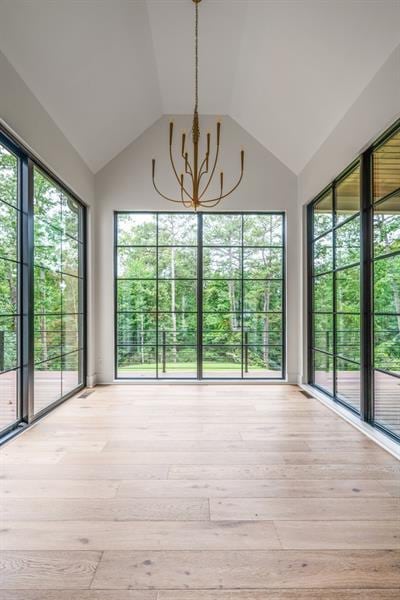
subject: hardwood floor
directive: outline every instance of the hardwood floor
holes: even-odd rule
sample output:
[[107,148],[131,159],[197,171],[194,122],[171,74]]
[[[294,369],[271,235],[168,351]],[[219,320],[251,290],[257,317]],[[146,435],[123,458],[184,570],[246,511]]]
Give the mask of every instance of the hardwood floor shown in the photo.
[[400,585],[400,463],[316,400],[304,397],[296,386],[195,385],[141,386],[98,386],[90,396],[66,402],[31,429],[2,448],[0,497],[1,535],[0,596],[2,600],[398,600]]

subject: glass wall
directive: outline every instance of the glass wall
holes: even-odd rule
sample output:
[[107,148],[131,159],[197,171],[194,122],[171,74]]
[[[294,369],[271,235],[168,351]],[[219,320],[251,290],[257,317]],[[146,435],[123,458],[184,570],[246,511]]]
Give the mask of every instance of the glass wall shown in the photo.
[[19,417],[19,406],[18,399],[21,375],[21,361],[19,343],[19,332],[21,328],[20,284],[21,256],[19,249],[19,231],[21,220],[21,206],[19,194],[19,158],[0,143],[0,430],[7,428],[17,421]]
[[1,127],[0,136],[0,434],[12,429],[20,423],[29,423],[51,405],[84,386],[85,380],[85,336],[84,209],[81,203],[70,193],[22,146]]
[[312,253],[312,358],[314,383],[332,396],[359,411],[360,407],[360,168],[358,164],[341,179],[334,183],[313,206],[312,221],[313,234]]
[[375,145],[366,150],[359,161],[331,184],[309,207],[309,312],[310,316],[309,343],[309,381],[338,401],[347,405],[364,419],[400,438],[400,128],[398,124]]
[[84,347],[83,324],[83,292],[84,288],[83,269],[83,242],[82,207],[39,169],[34,168],[34,362],[35,366],[34,381],[34,410],[35,414],[61,398],[83,383],[83,353]]
[[116,240],[115,259],[116,281],[116,376],[123,378],[283,378],[284,369],[284,216],[280,214],[262,214],[118,213],[116,217]]
[[374,404],[373,417],[375,423],[400,436],[400,131],[397,131],[375,149],[372,154],[373,196],[373,252],[373,346],[374,350],[373,363]]

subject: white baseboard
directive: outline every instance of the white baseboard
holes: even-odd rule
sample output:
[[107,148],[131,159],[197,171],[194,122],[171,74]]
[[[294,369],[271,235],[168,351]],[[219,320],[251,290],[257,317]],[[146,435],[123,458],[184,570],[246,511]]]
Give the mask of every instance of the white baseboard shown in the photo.
[[315,388],[307,384],[300,384],[299,387],[326,406],[328,408],[340,416],[346,421],[361,432],[378,445],[399,460],[400,460],[400,445],[382,432],[369,424],[364,422],[357,416]]

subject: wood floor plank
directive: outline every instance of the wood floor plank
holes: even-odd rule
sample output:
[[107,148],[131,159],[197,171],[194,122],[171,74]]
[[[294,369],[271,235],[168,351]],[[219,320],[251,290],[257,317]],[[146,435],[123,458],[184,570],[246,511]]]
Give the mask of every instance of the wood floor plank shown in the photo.
[[166,479],[169,467],[161,465],[106,465],[100,464],[40,465],[18,465],[4,465],[0,470],[2,477],[8,480],[29,479],[50,479],[66,480],[70,479],[77,480],[81,479],[88,480],[92,479],[97,480],[107,480],[136,479],[140,480],[151,479]]
[[[209,590],[181,591],[177,590],[169,591],[159,591],[157,600],[398,600],[399,590],[384,590],[375,588],[371,590],[328,589],[304,590],[299,589],[291,590],[275,590],[271,589],[257,590]],[[5,600],[15,600],[6,596]],[[27,600],[36,600],[38,599],[29,597]],[[42,600],[54,600],[46,597]]]
[[400,517],[400,499],[394,498],[380,498],[355,497],[351,498],[238,498],[210,499],[210,514],[212,520],[286,520],[317,521],[326,520],[330,521],[361,520],[390,520],[394,521]]
[[43,480],[32,480],[28,479],[1,480],[0,489],[0,498],[10,499],[13,498],[43,498],[47,499],[58,498],[113,498],[116,494],[119,485],[119,481],[115,482],[110,480],[57,480],[53,479]]
[[280,480],[276,479],[268,480],[239,480],[198,480],[168,479],[170,480],[128,481],[121,481],[116,495],[123,497],[140,498],[147,497],[207,497],[211,498],[222,497],[292,497],[296,498],[307,497],[348,497],[371,496],[384,497],[390,496],[389,491],[385,490],[380,481],[370,480],[358,480],[354,479],[344,480],[327,479],[323,480]]
[[366,521],[274,521],[283,548],[290,549],[400,549],[400,521],[397,517],[396,521],[376,521],[372,520]]
[[93,589],[162,589],[285,588],[372,588],[396,588],[400,586],[400,551],[296,551],[278,551],[172,552],[105,552],[97,569],[92,585]]
[[[158,600],[156,591],[134,590],[83,590],[77,590],[23,590],[19,591],[15,590],[2,590],[1,600]],[[377,600],[393,600],[389,596],[382,598],[378,595]]]
[[37,521],[15,522],[11,521],[6,523],[2,531],[2,549],[18,550],[56,550],[60,547],[67,550],[105,550],[198,550],[253,549],[257,550],[270,549],[279,549],[281,545],[272,522],[251,522],[169,521],[106,521],[71,521],[59,522]]
[[195,480],[200,479],[215,479],[219,480],[230,479],[318,479],[367,479],[378,480],[393,479],[398,480],[400,476],[400,465],[352,465],[331,464],[319,465],[269,465],[257,464],[249,466],[227,465],[206,465],[172,466],[169,470],[168,478],[173,479]]
[[[59,459],[59,464],[100,465],[128,465],[132,464],[143,465],[208,465],[212,464],[219,465],[263,465],[286,464],[314,464],[331,465],[333,458],[331,452],[234,452],[161,452],[137,452],[109,451],[100,453],[86,452],[66,452]],[[388,465],[395,465],[397,473],[397,460],[389,454],[375,451],[362,451],[360,452],[336,452],[334,458],[337,464],[358,464],[371,466],[379,464]],[[35,456],[35,462],[39,462],[40,457]],[[12,457],[8,457],[10,463]]]
[[196,521],[209,519],[209,502],[207,498],[138,498],[133,501],[128,498],[122,498],[100,499],[91,497],[82,499],[69,499],[64,497],[60,499],[43,497],[39,499],[35,498],[18,499],[14,498],[0,501],[0,511],[3,521],[50,521],[79,520],[119,521],[138,520]]
[[[104,452],[114,452],[116,451],[127,452],[230,452],[306,452],[311,451],[310,445],[303,441],[280,440],[268,441],[259,440],[248,442],[237,440],[228,441],[222,440],[213,440],[207,441],[199,440],[195,441],[187,440],[159,440],[153,441],[132,439],[126,440],[115,440],[107,442],[104,448]],[[77,451],[81,451],[78,446]],[[360,446],[360,450],[364,449]]]
[[101,552],[69,552],[65,551],[47,552],[34,552],[2,551],[0,558],[0,589],[22,589],[26,590],[41,589],[82,589],[89,588],[101,556]]

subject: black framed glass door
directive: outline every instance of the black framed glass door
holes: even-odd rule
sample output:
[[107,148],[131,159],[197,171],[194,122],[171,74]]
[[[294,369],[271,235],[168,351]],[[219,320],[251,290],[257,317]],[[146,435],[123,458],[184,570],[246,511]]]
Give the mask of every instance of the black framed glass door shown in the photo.
[[0,126],[0,439],[19,425],[23,426],[30,423],[84,386],[86,377],[86,281],[85,246],[85,208],[78,198],[27,149],[6,130]]
[[285,317],[285,270],[284,215],[280,213],[130,213],[120,212],[115,214],[115,326],[116,330],[115,369],[116,378],[211,379],[283,378],[285,370]]

